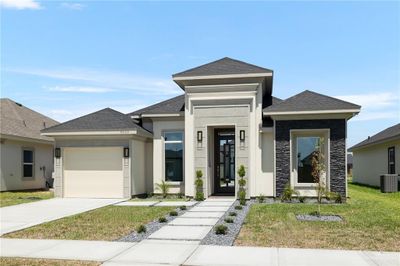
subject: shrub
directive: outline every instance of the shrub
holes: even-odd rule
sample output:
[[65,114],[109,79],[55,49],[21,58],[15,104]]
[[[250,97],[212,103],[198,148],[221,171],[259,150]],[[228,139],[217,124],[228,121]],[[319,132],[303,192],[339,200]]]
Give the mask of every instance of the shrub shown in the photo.
[[261,193],[258,197],[258,201],[259,203],[263,203],[265,200],[265,196],[262,194]]
[[203,201],[204,199],[204,193],[202,192],[196,192],[195,199],[197,201]]
[[299,196],[298,199],[300,203],[304,203],[306,198],[303,196]]
[[237,172],[240,178],[238,181],[239,186],[238,195],[239,201],[241,205],[246,205],[246,188],[245,190],[246,181],[243,177],[247,174],[246,173],[244,165],[240,165],[240,166]]
[[145,225],[139,225],[136,230],[138,234],[139,233],[145,233],[147,230]]
[[229,212],[229,216],[237,216],[237,213],[235,212]]
[[341,194],[340,193],[336,193],[336,197],[334,199],[336,204],[337,203],[343,203],[343,198]]
[[201,170],[197,170],[196,172],[196,176],[195,185],[196,191],[195,200],[198,201],[203,201],[204,199],[203,186],[203,182],[202,178],[203,174]]
[[242,206],[246,205],[246,192],[243,190],[239,191],[238,193],[240,205],[244,205]]
[[292,201],[293,195],[298,195],[298,193],[295,189],[291,188],[291,187],[289,183],[287,183],[284,188],[283,192],[281,196],[281,200],[284,201]]
[[158,219],[159,223],[163,223],[167,222],[167,219],[165,217],[161,217]]
[[226,234],[228,229],[227,226],[220,224],[221,225],[217,225],[215,228],[215,233],[219,235],[223,234],[224,235]]
[[241,210],[244,208],[240,205],[236,205],[235,208],[237,210]]
[[228,217],[223,220],[227,223],[233,223],[234,221],[233,217]]
[[183,205],[179,207],[181,211],[182,210],[186,210],[188,208],[184,205]]
[[162,183],[158,183],[156,184],[157,190],[161,191],[161,193],[164,199],[165,198],[166,198],[168,193],[171,186],[171,185],[164,181],[160,182]]
[[184,198],[184,193],[181,193],[181,192],[177,194],[177,197],[181,199]]
[[178,215],[177,211],[173,210],[175,211],[172,211],[168,214],[171,216],[177,216]]

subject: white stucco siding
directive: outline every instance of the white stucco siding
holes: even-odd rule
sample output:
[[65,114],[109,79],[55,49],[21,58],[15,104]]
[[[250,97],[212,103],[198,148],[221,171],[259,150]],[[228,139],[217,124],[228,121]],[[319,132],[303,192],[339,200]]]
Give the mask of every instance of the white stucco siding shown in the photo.
[[258,173],[255,178],[255,193],[257,196],[262,195],[270,197],[274,196],[274,141],[273,132],[265,132],[260,134],[261,142],[260,140],[261,152],[260,163],[257,163]]
[[[53,144],[45,144],[26,141],[3,139],[0,148],[1,166],[0,164],[1,174],[1,183],[0,187],[1,191],[14,190],[37,189],[45,187],[45,177],[51,177],[53,170]],[[34,150],[34,176],[25,178],[23,176],[22,167],[22,154],[23,148]],[[44,166],[45,168],[45,173],[40,168]]]
[[395,161],[396,173],[400,175],[400,140],[397,140],[359,149],[353,151],[353,181],[374,186],[380,186],[380,175],[388,173],[388,148],[395,146]]
[[[161,193],[155,188],[157,188],[156,184],[160,184],[165,178],[165,163],[164,140],[164,132],[169,132],[176,131],[185,132],[185,123],[183,117],[178,120],[172,120],[167,118],[163,119],[153,119],[153,133],[154,137],[153,142],[153,183],[154,193]],[[172,186],[169,191],[171,193],[185,193],[185,184],[186,180],[184,174],[183,182],[170,182],[171,186]],[[185,174],[186,161],[185,160],[183,170]],[[185,140],[184,142],[184,151],[186,154]]]

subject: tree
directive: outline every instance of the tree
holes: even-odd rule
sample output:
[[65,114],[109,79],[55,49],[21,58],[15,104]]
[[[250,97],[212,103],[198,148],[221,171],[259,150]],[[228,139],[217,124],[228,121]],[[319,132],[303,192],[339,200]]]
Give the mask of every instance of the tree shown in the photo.
[[244,177],[246,174],[245,168],[244,165],[240,165],[240,166],[237,172],[240,178],[238,182],[239,186],[239,189],[238,194],[239,200],[241,205],[246,205],[246,191],[245,189],[246,181],[244,178]]
[[325,181],[323,177],[323,175],[325,172],[324,155],[321,147],[323,146],[322,141],[321,141],[317,148],[312,154],[312,171],[311,173],[313,177],[315,183],[317,184],[316,189],[317,194],[318,212],[317,212],[320,217],[321,214],[321,205],[323,197],[325,196],[327,192],[326,187]]
[[196,176],[195,185],[196,191],[195,200],[198,201],[203,201],[204,199],[203,184],[203,180],[202,178],[203,174],[201,170],[197,170],[196,172]]

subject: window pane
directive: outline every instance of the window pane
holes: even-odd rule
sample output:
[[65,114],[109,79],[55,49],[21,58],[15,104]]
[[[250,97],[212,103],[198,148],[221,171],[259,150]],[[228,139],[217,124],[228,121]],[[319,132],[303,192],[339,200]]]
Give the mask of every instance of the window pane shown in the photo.
[[33,177],[33,165],[24,165],[23,168],[23,177]]
[[166,141],[182,141],[183,139],[183,133],[181,132],[166,132],[164,135],[165,142]]
[[23,153],[23,162],[26,163],[33,163],[33,151],[29,150],[24,150]]
[[320,144],[321,146],[321,138],[317,137],[298,137],[297,140],[297,157],[298,183],[314,183],[314,179],[312,175],[312,158],[313,152],[321,149]]
[[167,181],[183,181],[183,144],[181,143],[166,143],[165,146],[165,177]]

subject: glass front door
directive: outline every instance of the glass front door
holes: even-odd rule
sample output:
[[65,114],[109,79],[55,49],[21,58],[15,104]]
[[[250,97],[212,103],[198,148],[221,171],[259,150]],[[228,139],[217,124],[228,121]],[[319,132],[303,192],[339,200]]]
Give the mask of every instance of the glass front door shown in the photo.
[[214,190],[215,194],[225,194],[234,195],[235,191],[235,129],[215,129],[215,171]]

